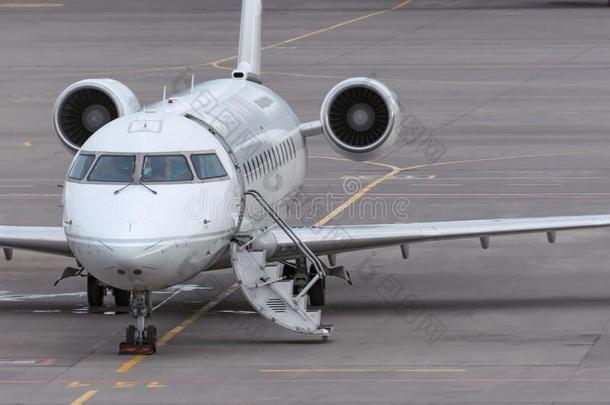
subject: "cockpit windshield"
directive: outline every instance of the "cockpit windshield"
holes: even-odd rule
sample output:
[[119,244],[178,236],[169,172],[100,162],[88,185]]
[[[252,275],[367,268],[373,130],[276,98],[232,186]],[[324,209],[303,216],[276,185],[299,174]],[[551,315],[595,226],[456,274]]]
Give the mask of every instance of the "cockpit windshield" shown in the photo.
[[133,179],[136,159],[134,155],[104,155],[100,156],[88,177],[88,181],[111,182],[122,182],[120,183],[131,182]]
[[71,169],[68,176],[70,179],[77,180],[81,180],[85,177],[95,158],[95,155],[89,154],[80,154],[76,159],[74,164]]
[[216,153],[205,151],[192,153],[148,154],[141,153],[131,154],[81,152],[76,158],[67,176],[68,181],[79,182],[138,183],[156,183],[185,182],[196,183],[212,181],[220,181],[228,177],[227,173]]
[[218,158],[216,154],[212,153],[205,154],[194,154],[190,157],[196,172],[199,179],[206,179],[226,176],[226,172]]
[[193,176],[188,164],[187,158],[182,155],[148,155],[144,159],[141,178],[143,182],[164,182],[185,181],[189,181],[193,180]]

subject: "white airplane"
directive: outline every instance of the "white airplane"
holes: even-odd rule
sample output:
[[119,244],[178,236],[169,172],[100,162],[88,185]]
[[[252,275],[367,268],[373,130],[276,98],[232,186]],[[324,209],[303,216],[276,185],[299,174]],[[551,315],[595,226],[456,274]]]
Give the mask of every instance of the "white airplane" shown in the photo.
[[[302,189],[307,163],[306,138],[323,132],[334,152],[354,160],[370,160],[387,153],[401,136],[401,107],[394,93],[379,81],[367,78],[349,78],[332,87],[321,106],[320,121],[301,123],[283,99],[260,83],[261,37],[261,0],[243,0],[238,63],[230,78],[191,85],[191,89],[144,108],[133,93],[121,83],[108,79],[87,79],[72,84],[61,93],[54,106],[54,127],[61,141],[75,156],[63,185],[63,227],[32,227],[0,226],[0,242],[7,260],[11,260],[14,248],[74,257],[79,267],[65,269],[61,278],[86,274],[89,305],[100,306],[107,292],[112,291],[116,305],[130,305],[136,323],[128,328],[119,352],[125,354],[156,352],[156,328],[145,324],[151,313],[151,291],[182,283],[203,271],[232,267],[246,298],[259,313],[276,324],[296,332],[327,337],[332,329],[321,322],[321,312],[307,307],[324,305],[326,276],[335,276],[350,280],[346,271],[334,261],[337,253],[395,245],[400,246],[405,259],[411,243],[462,238],[478,238],[486,249],[492,236],[546,231],[549,242],[554,242],[556,231],[610,226],[610,215],[552,217],[393,224],[308,227],[289,227],[274,208],[278,203],[290,199]],[[328,255],[328,264],[319,259]]]

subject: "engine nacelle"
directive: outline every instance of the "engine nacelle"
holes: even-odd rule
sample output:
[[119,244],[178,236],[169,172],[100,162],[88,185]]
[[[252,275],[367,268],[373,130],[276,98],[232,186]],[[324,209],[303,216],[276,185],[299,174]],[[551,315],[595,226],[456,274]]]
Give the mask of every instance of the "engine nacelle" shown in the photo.
[[323,131],[334,150],[343,156],[356,161],[375,159],[386,152],[395,144],[398,137],[401,111],[396,95],[384,84],[379,81],[369,78],[359,77],[345,80],[337,84],[329,92],[322,103],[320,120],[322,123]]
[[115,119],[126,114],[136,112],[141,109],[140,102],[131,90],[120,82],[110,79],[87,79],[71,84],[61,93],[55,103],[53,115],[55,131],[64,145],[72,152],[78,151],[88,138],[100,128]]

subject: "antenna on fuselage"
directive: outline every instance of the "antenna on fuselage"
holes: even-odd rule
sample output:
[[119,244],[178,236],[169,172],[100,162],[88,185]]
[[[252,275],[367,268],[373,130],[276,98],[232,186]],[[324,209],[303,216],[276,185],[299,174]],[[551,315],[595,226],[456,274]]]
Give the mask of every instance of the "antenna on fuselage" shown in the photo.
[[239,46],[237,62],[237,67],[232,73],[232,77],[238,79],[243,79],[261,83],[260,73],[261,61],[261,34],[262,4],[261,0],[242,0]]

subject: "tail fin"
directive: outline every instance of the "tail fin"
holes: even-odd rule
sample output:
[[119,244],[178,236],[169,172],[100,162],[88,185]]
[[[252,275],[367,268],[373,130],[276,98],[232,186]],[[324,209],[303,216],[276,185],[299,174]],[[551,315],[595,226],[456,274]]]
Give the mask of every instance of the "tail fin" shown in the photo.
[[233,78],[242,78],[260,83],[261,41],[261,30],[262,4],[261,0],[242,0],[242,8],[239,45],[237,69],[233,72]]

